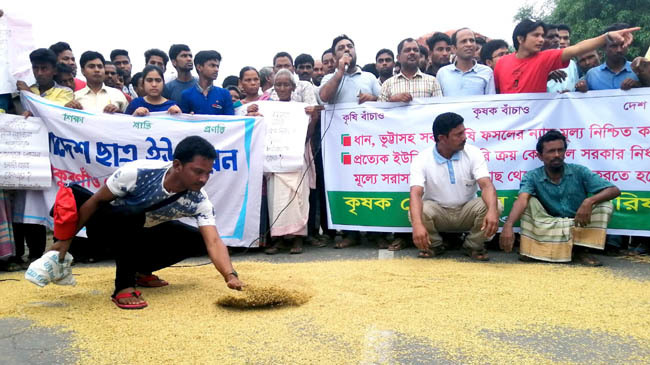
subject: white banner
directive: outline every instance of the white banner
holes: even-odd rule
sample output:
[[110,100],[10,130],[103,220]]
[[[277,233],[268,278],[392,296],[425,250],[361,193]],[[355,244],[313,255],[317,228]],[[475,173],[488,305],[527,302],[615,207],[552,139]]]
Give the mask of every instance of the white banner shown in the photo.
[[411,228],[407,218],[410,162],[420,151],[434,144],[432,125],[436,116],[444,112],[454,112],[463,116],[468,143],[481,148],[500,198],[508,212],[517,194],[522,178],[527,171],[542,165],[536,155],[536,140],[549,129],[558,129],[567,136],[569,143],[565,162],[585,165],[620,188],[624,193],[614,201],[616,211],[610,226],[613,232],[643,235],[650,234],[650,88],[627,91],[615,90],[560,94],[515,94],[454,98],[420,99],[407,104],[391,103],[340,104],[328,107],[322,115],[324,165],[330,228],[375,231],[409,232]]
[[27,119],[20,115],[0,114],[0,172],[0,188],[11,189],[35,189],[49,188],[51,184],[51,173],[49,155],[47,144],[48,138],[48,131],[40,118],[31,117]]
[[253,103],[258,105],[259,111],[264,117],[266,125],[266,135],[264,155],[264,172],[293,172],[301,170],[303,163],[307,129],[309,122],[309,117],[305,112],[306,103],[292,102],[263,101]]
[[[217,153],[212,175],[205,187],[215,208],[218,230],[228,246],[247,246],[259,236],[259,221],[262,178],[262,159],[265,128],[262,118],[224,116],[190,115],[172,116],[166,113],[154,113],[143,118],[120,114],[94,114],[83,111],[57,106],[33,94],[21,92],[21,98],[25,106],[43,120],[49,131],[48,137],[54,184],[53,188],[40,192],[28,192],[24,215],[18,219],[28,223],[45,223],[52,227],[52,219],[47,214],[54,201],[58,185],[72,181],[82,181],[81,185],[95,191],[102,185],[111,173],[124,163],[139,159],[159,159],[171,162],[175,144],[187,136],[198,135],[205,138],[213,144]],[[195,224],[191,219],[183,219],[185,223]]]
[[9,93],[16,91],[16,81],[19,80],[25,81],[29,86],[35,82],[31,66],[29,55],[34,49],[34,42],[32,32],[32,27],[30,22],[17,16],[11,9],[3,8],[4,14],[0,19],[0,94]]

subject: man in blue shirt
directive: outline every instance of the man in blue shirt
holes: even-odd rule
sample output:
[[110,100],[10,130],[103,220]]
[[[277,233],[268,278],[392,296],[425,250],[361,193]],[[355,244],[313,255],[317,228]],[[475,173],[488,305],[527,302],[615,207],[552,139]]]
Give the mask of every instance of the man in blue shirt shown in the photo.
[[474,58],[476,47],[475,35],[473,31],[467,28],[461,28],[453,34],[451,39],[453,47],[456,49],[456,61],[449,65],[440,68],[437,73],[437,80],[442,89],[443,96],[455,96],[478,95],[495,94],[496,92],[492,68],[478,63]]
[[[595,90],[618,89],[627,90],[642,86],[637,76],[631,69],[631,62],[625,59],[628,48],[623,46],[621,42],[608,42],[605,46],[606,62],[600,66],[590,69],[587,73],[585,77],[587,84],[589,90]],[[618,23],[606,28],[605,33],[611,32],[627,28],[628,24],[622,23]]]
[[369,101],[376,101],[380,92],[380,85],[378,80],[373,74],[363,71],[356,64],[357,56],[354,42],[347,35],[342,35],[337,37],[333,40],[332,47],[337,66],[334,73],[323,76],[319,90],[319,97],[324,103],[329,104],[357,102],[360,104]]
[[177,78],[165,84],[163,95],[165,98],[173,100],[177,103],[180,103],[182,99],[182,92],[196,85],[198,81],[198,79],[192,76],[191,72],[193,68],[192,52],[188,46],[184,44],[175,44],[170,47],[169,56],[172,63],[177,72]]
[[181,97],[181,101],[180,106],[183,113],[203,114],[212,115],[234,115],[234,109],[230,93],[228,90],[212,85],[217,78],[221,60],[221,56],[218,51],[211,50],[207,51],[200,51],[195,55],[194,62],[199,78],[198,84],[183,91]]
[[[606,228],[614,208],[609,201],[620,195],[620,190],[615,186],[584,166],[564,163],[565,154],[567,146],[566,137],[557,130],[551,130],[538,139],[536,148],[538,155],[544,166],[528,171],[522,180],[518,197],[503,228],[500,238],[500,246],[507,252],[511,251],[514,241],[513,224],[521,218],[521,242],[520,251],[522,258],[526,257],[545,261],[558,262],[571,261],[573,245],[604,249]],[[578,262],[590,266],[599,266],[603,264],[583,250],[574,250]]]

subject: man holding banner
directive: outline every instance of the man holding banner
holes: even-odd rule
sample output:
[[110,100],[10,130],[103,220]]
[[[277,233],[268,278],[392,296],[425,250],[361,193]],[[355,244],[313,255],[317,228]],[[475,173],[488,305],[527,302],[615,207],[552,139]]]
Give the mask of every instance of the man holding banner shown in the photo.
[[[85,226],[90,239],[101,244],[105,242],[114,246],[116,253],[116,267],[115,290],[111,300],[121,309],[140,309],[148,306],[135,286],[154,287],[168,285],[151,272],[170,266],[186,258],[207,253],[214,265],[231,289],[241,289],[243,285],[232,265],[227,249],[217,231],[213,206],[203,188],[212,172],[216,153],[211,143],[198,136],[191,136],[182,140],[175,149],[172,162],[157,160],[137,160],[126,164],[115,171],[94,195],[74,185],[72,191],[79,216],[66,214],[68,199],[60,192],[54,207],[55,224],[54,229],[56,238],[61,239],[51,249],[58,251],[61,259],[65,256],[75,233]],[[183,217],[194,217],[199,226],[198,230],[183,223],[172,221]]]
[[[572,260],[572,246],[577,246],[604,249],[607,226],[613,211],[613,207],[610,201],[620,195],[620,190],[615,186],[584,166],[564,163],[567,146],[566,136],[556,130],[551,130],[539,138],[536,148],[539,158],[545,165],[527,172],[522,179],[519,194],[505,223],[500,238],[500,246],[507,252],[511,251],[514,243],[513,223],[521,218],[521,244],[520,251],[523,262],[530,258],[553,262],[567,262]],[[602,266],[601,262],[583,249],[576,252],[576,257],[580,263],[590,266]]]
[[[482,261],[490,260],[483,244],[495,234],[498,228],[499,216],[503,209],[501,204],[497,199],[496,190],[491,181],[485,158],[477,147],[466,144],[464,120],[459,114],[449,112],[438,115],[433,124],[433,134],[436,144],[422,151],[413,159],[410,172],[410,218],[413,230],[413,241],[420,250],[418,257],[427,258],[441,254],[444,250],[442,239],[439,232],[459,232],[470,231],[463,244],[468,256],[475,260]],[[476,197],[478,184],[482,193],[480,198]]]

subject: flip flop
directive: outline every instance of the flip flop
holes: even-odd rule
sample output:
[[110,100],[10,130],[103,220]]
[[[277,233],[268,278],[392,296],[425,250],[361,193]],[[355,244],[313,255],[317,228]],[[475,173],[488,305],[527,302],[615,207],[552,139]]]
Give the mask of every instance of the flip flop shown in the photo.
[[586,266],[592,267],[596,267],[603,266],[602,262],[592,255],[587,253],[583,253],[578,255],[577,254],[576,261],[580,264]]
[[164,280],[161,279],[157,276],[152,274],[150,275],[145,275],[139,276],[136,280],[136,286],[153,288],[157,287],[161,287],[169,285],[169,283]]
[[465,253],[468,256],[472,259],[478,261],[489,261],[489,258],[486,250],[485,249],[481,250],[475,250],[467,249]]
[[417,257],[420,258],[430,258],[441,255],[443,254],[445,250],[444,247],[440,246],[435,246],[425,250],[420,250]]
[[358,244],[357,240],[348,238],[344,238],[343,240],[335,244],[334,247],[336,249],[340,249],[349,247],[354,246]]
[[301,238],[294,238],[292,246],[289,253],[292,254],[301,254],[303,251],[303,242]]
[[390,251],[398,251],[404,249],[406,246],[406,242],[404,239],[400,238],[396,238],[388,247],[387,249]]
[[432,250],[428,249],[426,250],[420,250],[417,256],[419,258],[431,258],[435,256],[434,252]]
[[142,309],[148,306],[147,301],[137,304],[126,304],[118,302],[120,299],[131,298],[140,298],[141,292],[136,290],[135,292],[117,294],[111,297],[116,306],[122,309]]

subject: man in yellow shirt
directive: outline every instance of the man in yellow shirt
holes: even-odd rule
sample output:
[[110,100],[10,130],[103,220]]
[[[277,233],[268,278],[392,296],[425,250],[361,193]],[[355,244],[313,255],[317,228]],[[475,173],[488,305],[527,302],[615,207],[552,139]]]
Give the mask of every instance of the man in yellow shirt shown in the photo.
[[[56,64],[57,58],[53,51],[44,48],[40,48],[32,52],[29,56],[36,83],[30,87],[23,81],[18,81],[16,85],[19,90],[27,91],[38,95],[58,105],[62,106],[73,100],[73,91],[66,87],[59,85],[53,80],[57,72]],[[31,112],[27,111],[23,114],[26,116],[32,116]]]
[[[56,66],[57,58],[56,54],[48,49],[42,48],[34,51],[29,55],[36,83],[30,87],[23,81],[18,81],[17,86],[18,90],[25,91],[38,95],[55,104],[62,106],[73,100],[73,92],[70,88],[59,85],[54,80],[57,70]],[[13,225],[14,236],[16,245],[16,255],[10,260],[18,264],[27,265],[21,260],[25,252],[24,246],[26,241],[29,251],[29,260],[32,261],[43,255],[46,244],[46,230],[43,225],[14,222]],[[18,214],[16,207],[21,205],[17,201],[24,201],[25,197],[25,190],[19,190],[14,193],[14,212]],[[33,115],[30,111],[24,111],[23,116],[28,117]]]

